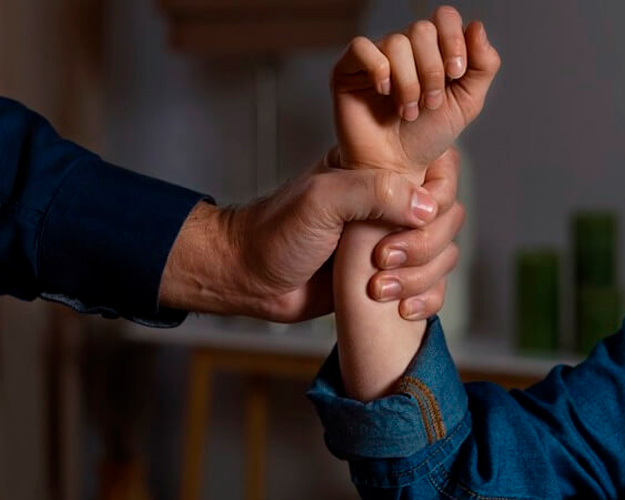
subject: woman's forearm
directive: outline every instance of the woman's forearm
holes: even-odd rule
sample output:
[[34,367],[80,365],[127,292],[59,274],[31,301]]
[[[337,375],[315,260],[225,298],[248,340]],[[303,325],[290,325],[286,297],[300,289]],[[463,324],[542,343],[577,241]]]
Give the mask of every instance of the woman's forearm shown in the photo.
[[364,401],[369,401],[392,393],[395,385],[420,347],[426,326],[426,321],[406,321],[398,313],[398,301],[382,303],[376,302],[368,297],[366,285],[377,269],[372,265],[372,252],[376,244],[395,229],[378,222],[353,222],[345,228],[335,256],[334,273],[334,295],[340,364],[344,387],[348,397]]

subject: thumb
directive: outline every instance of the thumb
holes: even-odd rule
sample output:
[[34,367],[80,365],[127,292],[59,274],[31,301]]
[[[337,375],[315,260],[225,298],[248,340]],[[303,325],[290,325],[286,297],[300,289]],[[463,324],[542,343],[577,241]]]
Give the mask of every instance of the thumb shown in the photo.
[[460,85],[464,91],[456,93],[459,104],[470,121],[476,118],[482,109],[489,89],[501,65],[501,59],[497,51],[489,42],[483,23],[475,21],[469,24],[465,31],[465,38],[467,47],[468,63],[466,74],[459,80],[455,81],[453,85]]
[[421,227],[435,218],[437,210],[437,204],[430,193],[410,180],[409,174],[402,174],[392,171],[377,169],[367,169],[365,170],[335,170],[325,175],[325,181],[318,191],[326,212],[335,224],[340,225],[353,221],[380,220],[398,227]]

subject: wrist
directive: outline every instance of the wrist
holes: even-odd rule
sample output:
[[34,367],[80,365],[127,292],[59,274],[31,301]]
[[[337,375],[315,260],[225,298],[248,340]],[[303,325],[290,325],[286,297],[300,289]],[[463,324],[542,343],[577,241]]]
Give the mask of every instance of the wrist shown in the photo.
[[218,314],[235,314],[240,296],[237,292],[235,273],[239,270],[239,243],[236,238],[237,232],[233,230],[236,209],[217,207],[201,201],[193,209],[185,221],[171,250],[162,276],[159,297],[160,306],[197,312],[208,312]]
[[401,174],[406,174],[410,176],[422,180],[419,184],[423,184],[423,178],[427,169],[428,165],[406,159],[392,158],[377,158],[374,162],[370,157],[364,158],[360,158],[342,150],[340,146],[334,146],[328,153],[326,157],[326,162],[329,166],[346,170],[386,170]]

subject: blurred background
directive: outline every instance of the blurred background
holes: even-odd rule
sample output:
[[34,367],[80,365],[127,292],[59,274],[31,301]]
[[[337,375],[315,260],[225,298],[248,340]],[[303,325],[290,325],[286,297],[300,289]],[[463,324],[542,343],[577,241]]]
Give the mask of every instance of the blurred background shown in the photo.
[[[189,326],[167,333],[151,333],[120,321],[85,319],[42,302],[23,303],[4,297],[0,305],[0,497],[14,500],[55,499],[356,499],[346,465],[335,460],[324,448],[321,426],[304,394],[317,364],[331,345],[331,322],[300,326],[293,332],[254,322],[190,318]],[[438,4],[432,1],[394,0],[304,2],[236,0],[11,0],[0,3],[0,93],[22,101],[44,115],[65,135],[100,153],[109,162],[212,194],[220,204],[249,200],[310,166],[334,143],[327,75],[348,39],[359,33],[374,37],[402,28],[418,16],[427,18]],[[617,0],[594,3],[580,0],[472,1],[454,1],[466,19],[483,19],[491,40],[503,57],[503,65],[483,114],[462,138],[469,223],[465,259],[453,301],[444,312],[462,339],[455,350],[460,357],[474,345],[504,345],[517,357],[518,251],[547,250],[558,253],[558,357],[575,349],[574,281],[571,221],[575,213],[600,211],[616,222],[622,212],[625,157],[625,32],[621,27],[625,4]],[[466,361],[474,375],[495,362],[482,348],[482,358]],[[610,288],[620,291],[624,266],[616,266]],[[614,246],[624,248],[618,224],[610,229]],[[244,333],[234,345],[222,339],[229,332]],[[522,359],[518,375],[529,374]],[[545,371],[542,363],[530,376]]]

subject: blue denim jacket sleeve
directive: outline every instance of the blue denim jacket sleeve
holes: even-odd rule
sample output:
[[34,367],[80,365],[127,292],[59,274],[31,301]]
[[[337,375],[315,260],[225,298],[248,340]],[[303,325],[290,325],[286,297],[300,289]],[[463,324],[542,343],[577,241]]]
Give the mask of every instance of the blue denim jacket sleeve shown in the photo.
[[123,317],[154,326],[175,326],[187,316],[184,312],[158,308],[158,292],[167,257],[182,224],[194,205],[207,196],[108,164],[95,155],[60,137],[45,119],[12,100],[0,98],[0,292],[28,300],[39,297],[64,303],[81,312],[98,313],[108,317]]
[[462,384],[447,349],[439,319],[432,319],[422,347],[399,384],[396,394],[367,404],[347,399],[343,394],[337,354],[333,352],[324,365],[308,394],[315,404],[325,429],[325,438],[330,451],[339,458],[349,460],[352,479],[363,499],[463,499],[482,500],[579,498],[584,499],[616,499],[625,496],[625,335],[622,330],[597,345],[587,360],[576,367],[557,366],[543,381],[524,391],[516,390],[508,392],[493,384],[485,383]]

